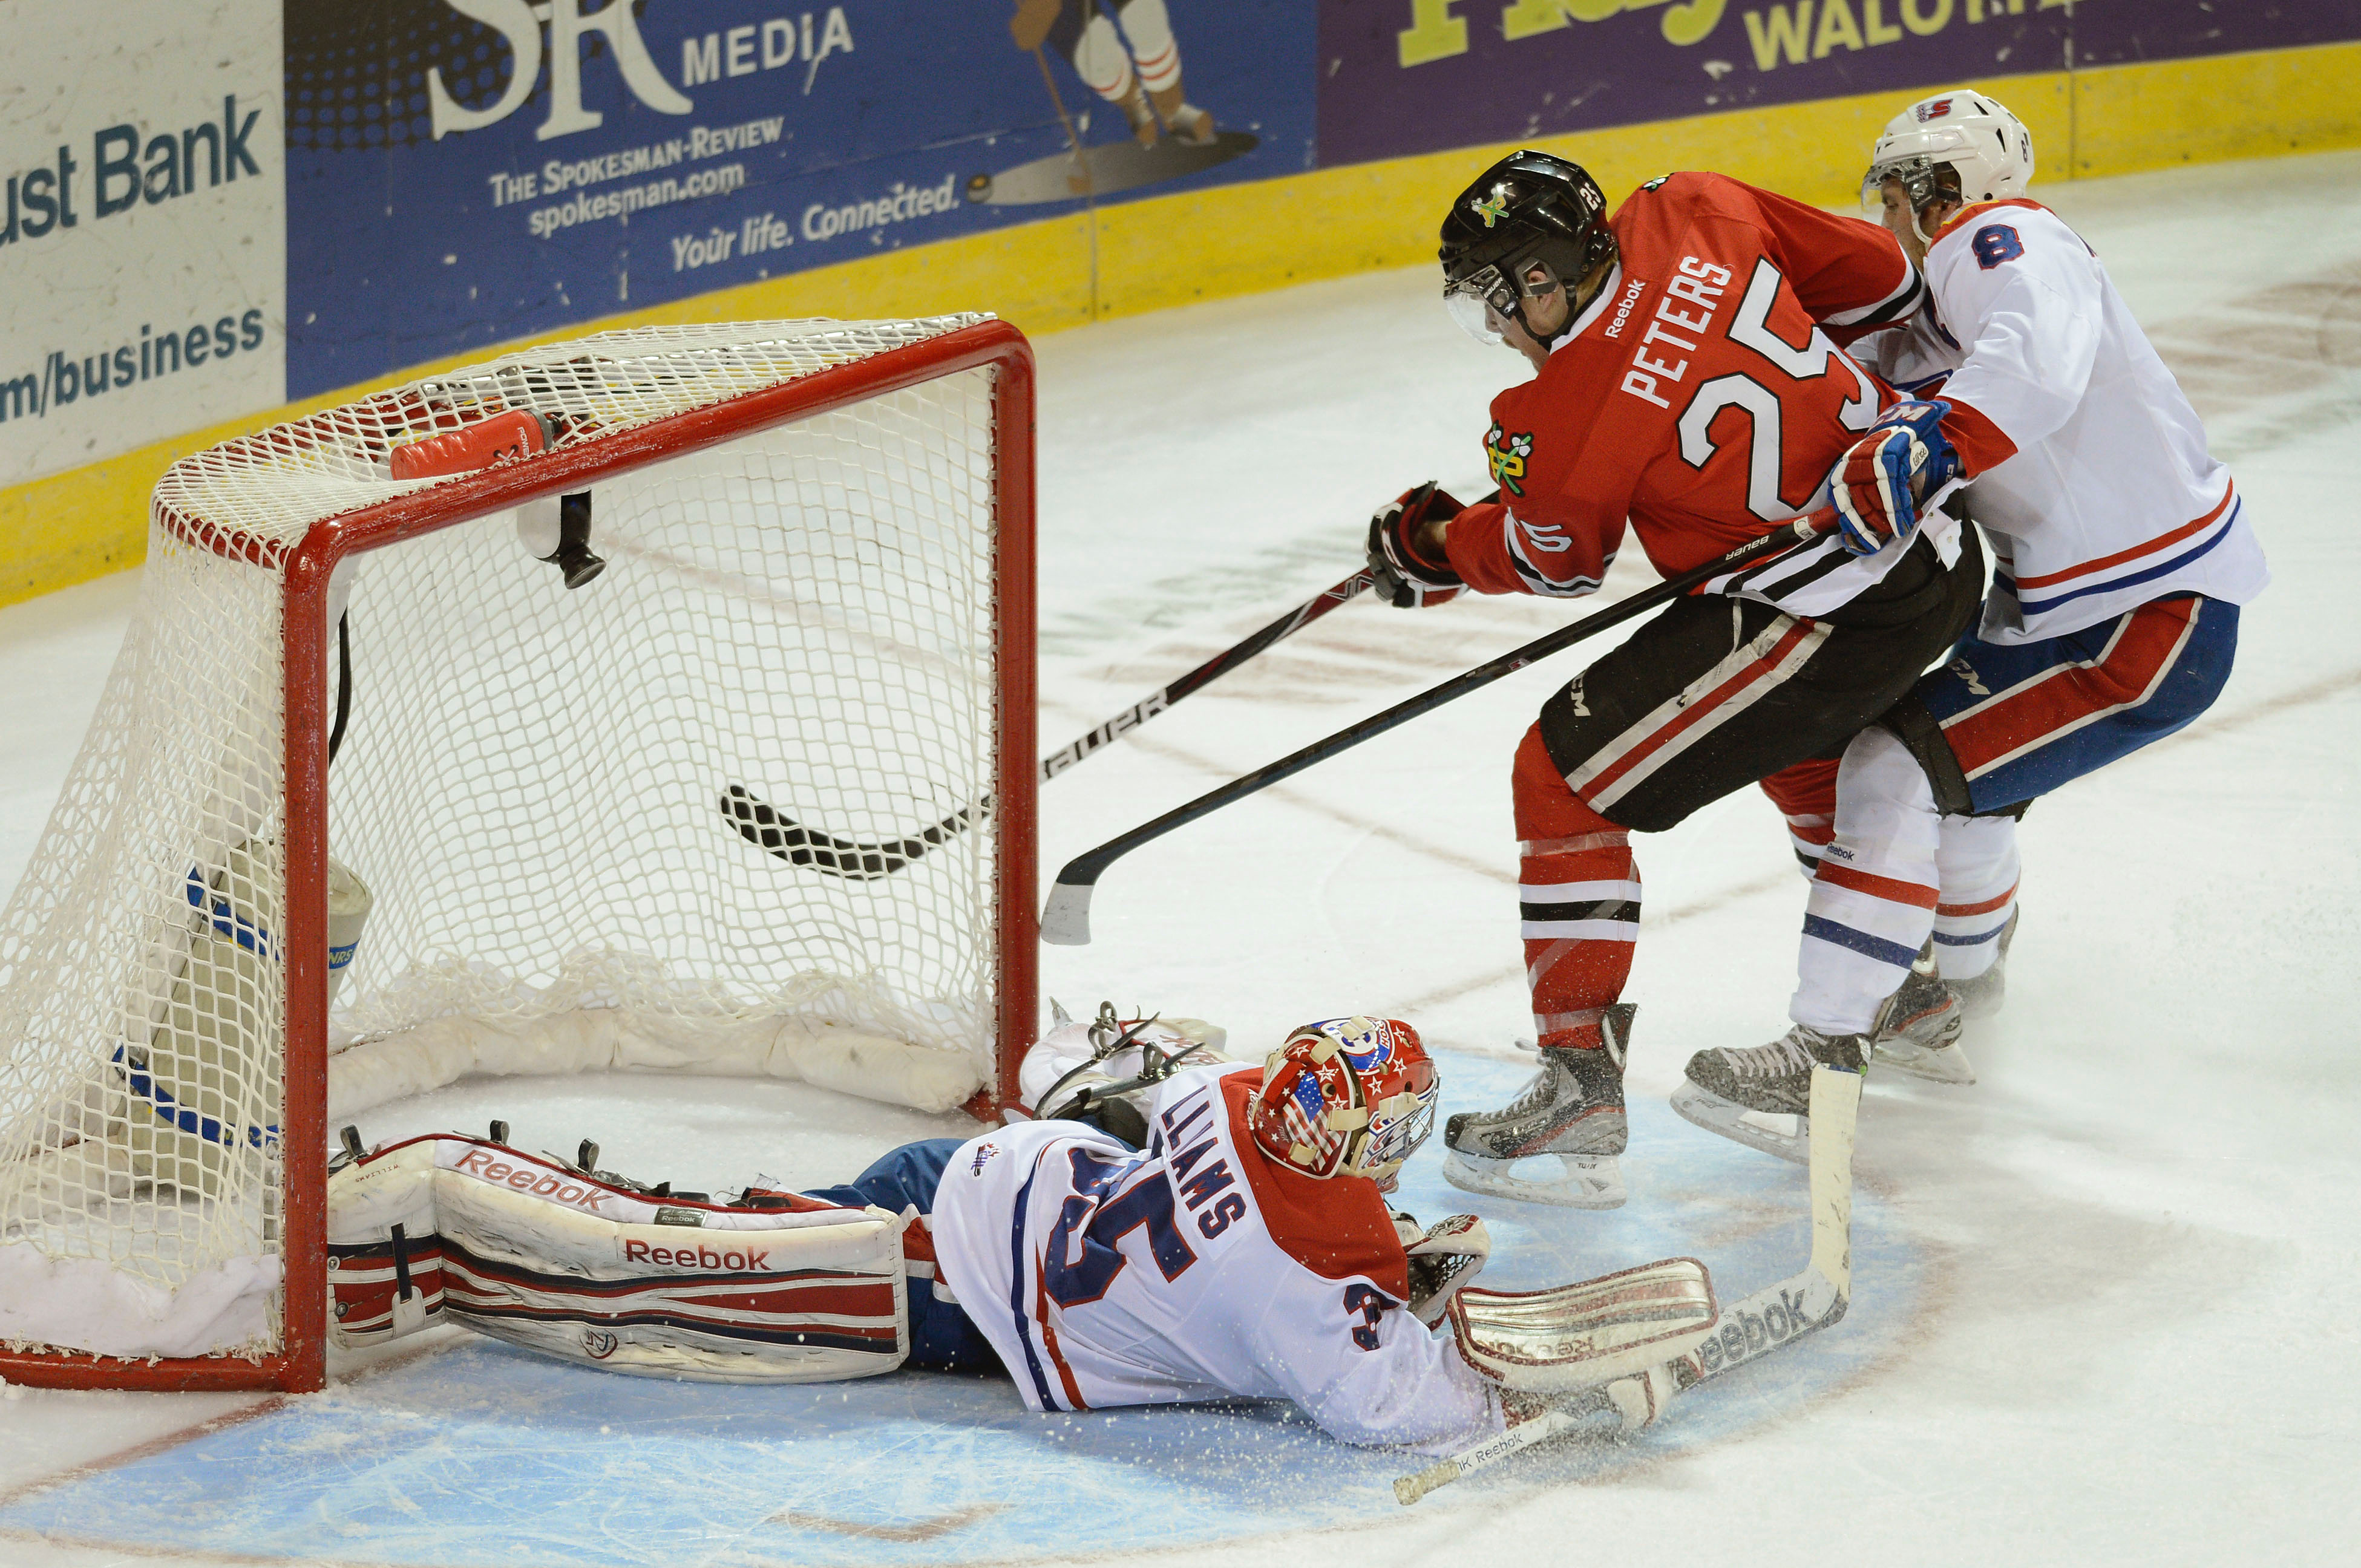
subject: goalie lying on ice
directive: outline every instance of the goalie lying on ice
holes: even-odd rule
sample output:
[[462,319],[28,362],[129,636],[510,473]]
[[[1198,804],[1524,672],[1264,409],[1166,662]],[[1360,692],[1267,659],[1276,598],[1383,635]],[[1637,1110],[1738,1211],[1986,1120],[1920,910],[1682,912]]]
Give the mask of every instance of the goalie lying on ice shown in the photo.
[[1458,1215],[1424,1232],[1385,1202],[1396,1170],[1429,1133],[1440,1088],[1433,1065],[1408,1024],[1357,1016],[1299,1028],[1257,1069],[1152,1022],[1120,1030],[1104,1017],[1096,1035],[1070,1024],[1037,1047],[1025,1076],[1045,1114],[964,1141],[936,1139],[895,1148],[850,1184],[802,1194],[752,1187],[726,1204],[597,1172],[593,1144],[572,1165],[459,1135],[413,1139],[349,1159],[330,1181],[330,1264],[339,1342],[372,1344],[445,1319],[543,1353],[630,1373],[719,1381],[817,1381],[898,1368],[1005,1369],[1031,1409],[1062,1410],[1243,1397],[1293,1399],[1334,1437],[1356,1443],[1446,1443],[1504,1430],[1561,1396],[1632,1379],[1618,1407],[1653,1412],[1666,1364],[1712,1332],[1718,1314],[1703,1266],[1685,1259],[1550,1291],[1513,1295],[1466,1288],[1489,1249],[1480,1220]]

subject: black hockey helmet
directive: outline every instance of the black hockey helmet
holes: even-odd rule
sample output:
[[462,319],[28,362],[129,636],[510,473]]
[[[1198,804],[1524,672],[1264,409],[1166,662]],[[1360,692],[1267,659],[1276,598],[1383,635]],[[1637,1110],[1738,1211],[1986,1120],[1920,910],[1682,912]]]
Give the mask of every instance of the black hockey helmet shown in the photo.
[[[1498,344],[1503,339],[1486,313],[1528,325],[1520,313],[1521,298],[1562,284],[1572,304],[1577,282],[1597,265],[1615,256],[1615,238],[1606,225],[1606,202],[1598,182],[1580,166],[1552,155],[1529,149],[1517,151],[1490,167],[1453,201],[1442,225],[1439,257],[1444,269],[1445,303],[1461,325],[1480,341]],[[1546,281],[1534,282],[1529,277],[1537,268],[1547,274]]]

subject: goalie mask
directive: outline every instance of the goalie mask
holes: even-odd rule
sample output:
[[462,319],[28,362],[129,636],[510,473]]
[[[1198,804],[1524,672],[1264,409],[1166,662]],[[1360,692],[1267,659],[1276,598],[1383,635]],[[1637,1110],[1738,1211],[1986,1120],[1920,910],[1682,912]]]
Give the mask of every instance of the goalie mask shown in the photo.
[[1994,101],[1971,91],[1953,91],[1919,101],[1891,120],[1876,142],[1861,190],[1862,209],[1873,221],[1883,215],[1884,183],[1894,181],[1903,186],[1921,240],[1932,240],[1922,216],[1928,207],[1943,200],[1969,203],[2023,195],[2036,165],[2028,130],[2017,117]]
[[1275,1159],[1311,1177],[1361,1176],[1387,1182],[1433,1129],[1440,1080],[1414,1028],[1399,1020],[1356,1016],[1302,1025],[1267,1058],[1263,1083],[1247,1106],[1247,1121],[1256,1144]]

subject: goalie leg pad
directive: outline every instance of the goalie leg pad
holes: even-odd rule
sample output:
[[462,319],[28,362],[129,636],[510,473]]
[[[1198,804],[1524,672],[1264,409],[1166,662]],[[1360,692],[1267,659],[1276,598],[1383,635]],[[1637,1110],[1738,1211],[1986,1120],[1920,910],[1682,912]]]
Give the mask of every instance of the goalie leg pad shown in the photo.
[[1525,1394],[1555,1395],[1594,1387],[1642,1374],[1696,1348],[1715,1331],[1720,1316],[1709,1276],[1698,1259],[1675,1258],[1538,1292],[1507,1293],[1469,1287],[1451,1299],[1447,1315],[1461,1354],[1472,1369],[1496,1384]]
[[[910,1352],[901,1218],[876,1209],[819,1205],[762,1212],[628,1191],[561,1164],[470,1138],[443,1136],[392,1146],[340,1172],[330,1185],[330,1230],[342,1343],[370,1343],[409,1331],[377,1298],[398,1296],[401,1269],[421,1279],[420,1257],[431,1257],[435,1293],[422,1300],[417,1324],[444,1320],[548,1354],[630,1374],[719,1382],[826,1382],[895,1370]],[[401,1262],[391,1227],[398,1222],[411,1263]],[[416,1190],[423,1172],[430,1197],[422,1204]]]
[[331,1291],[331,1336],[338,1347],[354,1348],[387,1343],[443,1321],[442,1245],[434,1211],[433,1139],[392,1146],[340,1171],[330,1179],[326,1266]]

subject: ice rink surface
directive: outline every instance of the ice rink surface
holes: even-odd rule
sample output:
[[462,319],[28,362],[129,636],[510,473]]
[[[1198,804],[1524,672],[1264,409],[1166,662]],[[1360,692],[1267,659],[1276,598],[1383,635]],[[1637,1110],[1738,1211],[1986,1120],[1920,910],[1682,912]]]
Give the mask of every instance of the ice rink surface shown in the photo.
[[[2356,764],[2361,758],[2360,557],[2352,477],[2361,459],[2361,153],[2036,187],[2095,246],[2234,467],[2277,581],[2249,612],[2228,691],[2191,729],[2040,802],[2025,821],[2025,913],[2004,1012],[1968,1037],[1983,1081],[1964,1089],[1873,1076],[1861,1115],[1855,1312],[1832,1331],[1697,1391],[1633,1444],[1535,1455],[1402,1510],[1383,1485],[1406,1462],[1343,1449],[1270,1407],[1030,1417],[1005,1384],[922,1376],[767,1392],[635,1381],[544,1363],[452,1331],[357,1364],[325,1394],[291,1399],[9,1391],[0,1405],[0,1563],[926,1563],[1155,1556],[1172,1563],[1443,1562],[2350,1563],[2361,1520],[2361,1257]],[[1370,509],[1419,479],[1479,493],[1485,403],[1520,367],[1455,334],[1420,269],[1118,322],[1042,341],[1042,740],[1054,746],[1353,568]],[[1447,1109],[1499,1103],[1522,1076],[1508,759],[1541,699],[1586,658],[1577,652],[1491,688],[1127,858],[1101,883],[1091,948],[1044,949],[1044,988],[1078,1012],[1104,998],[1217,1019],[1247,1055],[1302,1019],[1363,1010],[1412,1018],[1443,1052]],[[1749,792],[1639,845],[1649,896],[1634,973],[1632,1204],[1603,1216],[1466,1198],[1443,1186],[1430,1151],[1409,1172],[1410,1207],[1485,1212],[1503,1245],[1496,1283],[1532,1285],[1687,1252],[1708,1262],[1727,1299],[1793,1270],[1805,1248],[1801,1171],[1691,1129],[1662,1107],[1691,1051],[1765,1041],[1782,1030],[1804,891],[1770,804]],[[1356,604],[1043,790],[1043,869],[1575,614],[1521,599],[1465,602],[1417,615]],[[555,1084],[471,1081],[373,1116],[370,1139],[508,1117],[527,1147],[598,1137],[615,1168],[697,1186],[839,1179],[894,1142],[963,1126],[791,1086],[588,1079]],[[96,697],[137,590],[133,573],[0,611],[0,887],[19,874]],[[1632,550],[1593,606],[1647,581]]]

